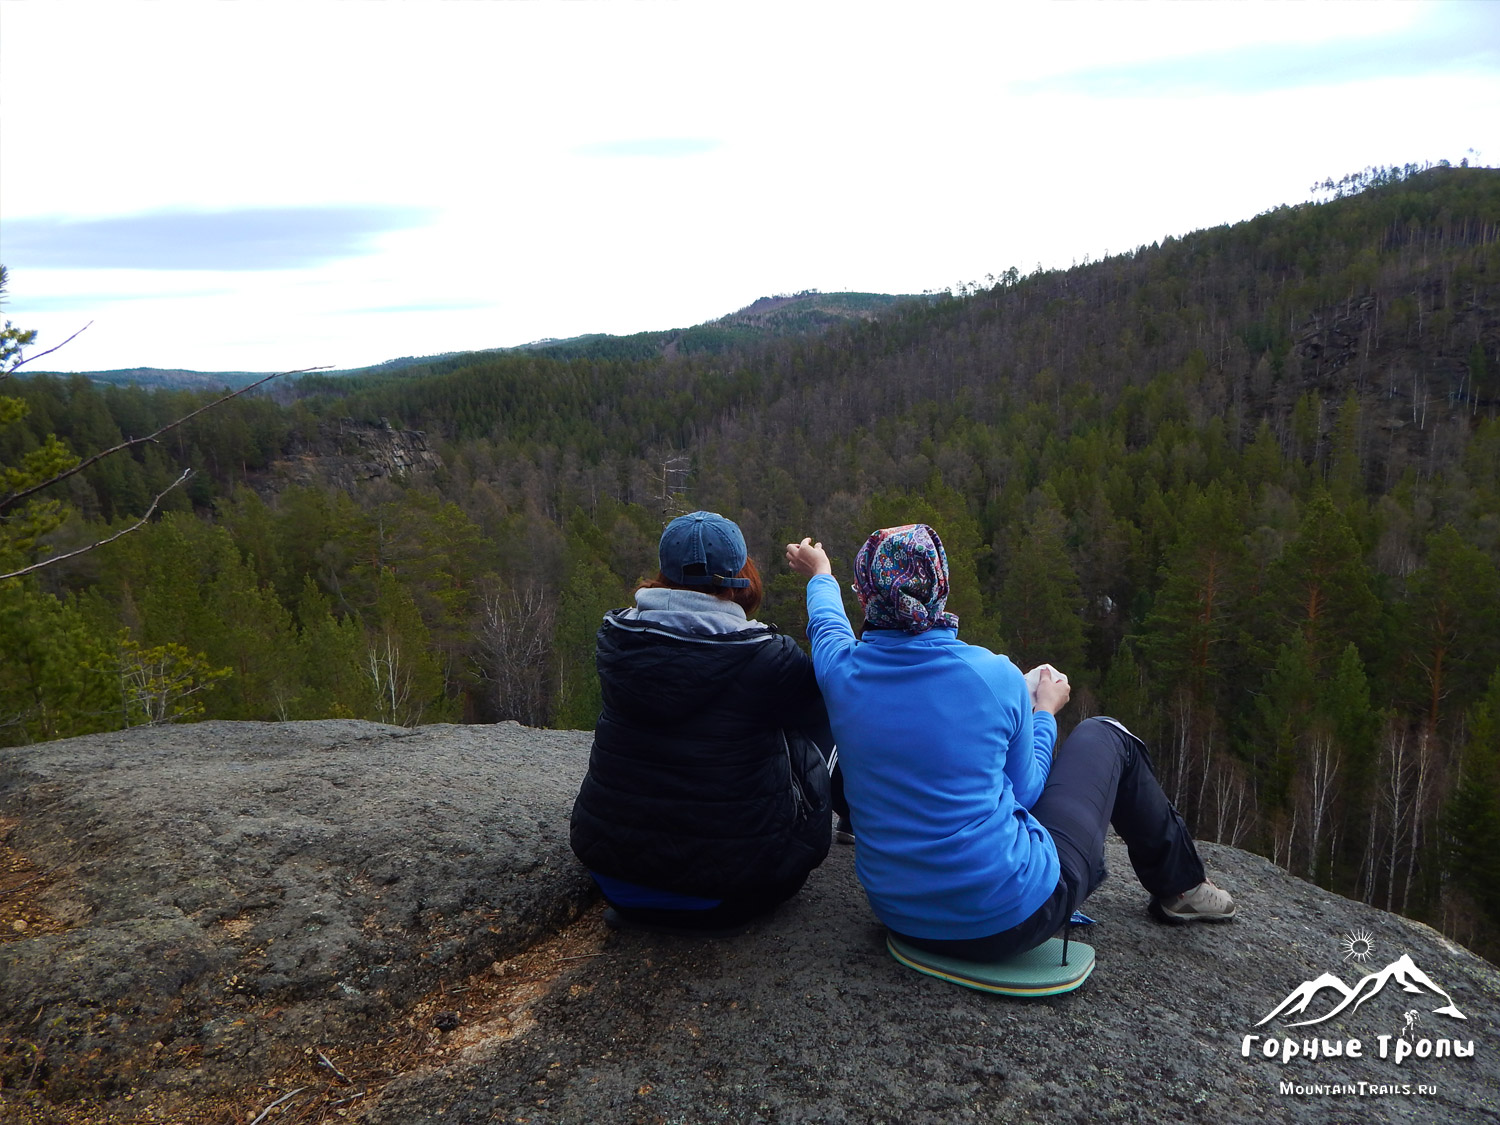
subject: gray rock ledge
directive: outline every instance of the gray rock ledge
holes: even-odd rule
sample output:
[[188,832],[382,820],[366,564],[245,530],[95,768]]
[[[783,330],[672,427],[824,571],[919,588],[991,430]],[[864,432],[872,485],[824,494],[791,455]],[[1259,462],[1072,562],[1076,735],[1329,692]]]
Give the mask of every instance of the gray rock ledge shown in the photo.
[[[891,961],[853,874],[854,848],[837,847],[796,899],[734,940],[696,940],[605,929],[588,879],[567,848],[567,814],[586,764],[589,734],[502,726],[398,728],[348,721],[277,724],[216,723],[123,732],[0,751],[0,840],[34,866],[27,923],[0,936],[0,1118],[31,1122],[243,1122],[295,1089],[265,1122],[335,1116],[382,1125],[577,1122],[1435,1122],[1500,1121],[1500,972],[1429,928],[1330,894],[1240,850],[1205,844],[1205,860],[1242,906],[1236,923],[1171,929],[1151,922],[1120,845],[1111,842],[1111,878],[1084,909],[1099,922],[1076,935],[1097,948],[1096,973],[1077,993],[1028,1003],[983,995],[919,976]],[[1301,984],[1332,972],[1349,985],[1406,955],[1468,1018],[1435,1015],[1441,996],[1394,980],[1366,1002],[1312,1027],[1254,1026]],[[1362,1057],[1267,1059],[1261,1038],[1244,1057],[1244,1036],[1362,1042]],[[1407,1043],[1474,1045],[1471,1057],[1378,1057],[1381,1034],[1393,1056],[1409,1009],[1419,1013]],[[1342,958],[1341,938],[1368,932],[1375,954],[1363,967]],[[1338,996],[1324,989],[1301,1018],[1330,1009]]]

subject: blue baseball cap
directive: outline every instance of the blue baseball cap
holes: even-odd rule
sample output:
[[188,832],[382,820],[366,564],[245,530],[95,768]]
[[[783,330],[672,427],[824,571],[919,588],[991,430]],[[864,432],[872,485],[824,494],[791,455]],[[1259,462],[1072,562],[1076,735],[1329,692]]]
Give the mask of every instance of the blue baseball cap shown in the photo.
[[724,588],[746,588],[751,584],[748,579],[736,577],[746,564],[747,552],[742,533],[735,523],[716,513],[699,511],[673,519],[665,528],[659,544],[659,563],[662,574],[673,583],[686,586],[714,586]]

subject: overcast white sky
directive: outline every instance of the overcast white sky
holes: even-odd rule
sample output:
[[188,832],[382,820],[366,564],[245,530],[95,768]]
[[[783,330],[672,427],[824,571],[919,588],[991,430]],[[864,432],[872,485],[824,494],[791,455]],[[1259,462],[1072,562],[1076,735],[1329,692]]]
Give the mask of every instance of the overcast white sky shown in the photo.
[[764,295],[808,288],[913,293],[1020,267],[1065,265],[1308,199],[1309,184],[1371,165],[1446,159],[1500,165],[1500,3],[1156,3],[924,2],[431,3],[0,0],[0,255],[11,272],[7,319],[40,330],[39,350],[92,320],[91,329],[39,368],[73,370],[144,366],[236,371],[362,365],[400,356],[519,344],[539,338],[682,327],[722,316]]

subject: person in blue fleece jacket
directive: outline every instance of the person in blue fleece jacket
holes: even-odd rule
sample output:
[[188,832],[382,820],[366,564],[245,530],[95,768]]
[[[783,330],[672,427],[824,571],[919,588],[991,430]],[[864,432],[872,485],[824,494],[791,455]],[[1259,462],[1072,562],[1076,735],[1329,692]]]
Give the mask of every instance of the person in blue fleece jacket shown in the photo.
[[1155,916],[1166,922],[1231,918],[1235,910],[1232,897],[1208,881],[1191,836],[1154,777],[1145,746],[1115,720],[1098,718],[1081,723],[1054,755],[1057,713],[1069,700],[1070,686],[1044,666],[1034,699],[1023,674],[1006,657],[958,640],[956,616],[945,611],[949,572],[941,539],[927,524],[881,529],[870,536],[856,557],[854,590],[865,613],[860,635],[851,628],[826,553],[809,539],[786,546],[791,569],[809,578],[806,597],[814,669],[841,755],[847,800],[857,839],[856,871],[874,912],[900,938],[931,951],[978,961],[996,961],[1040,945],[1055,933],[1104,877],[1105,828],[1112,822],[1126,844]]

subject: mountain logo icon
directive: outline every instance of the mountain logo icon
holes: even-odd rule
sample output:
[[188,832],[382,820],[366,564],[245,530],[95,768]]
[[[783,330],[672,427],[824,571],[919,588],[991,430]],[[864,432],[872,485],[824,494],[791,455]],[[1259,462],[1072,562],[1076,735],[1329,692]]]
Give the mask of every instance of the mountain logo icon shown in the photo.
[[1408,994],[1432,993],[1447,1002],[1431,1012],[1462,1020],[1468,1019],[1455,1005],[1450,995],[1415,964],[1407,954],[1403,954],[1384,968],[1363,977],[1351,988],[1335,974],[1327,973],[1299,985],[1279,1004],[1255,1025],[1260,1026],[1278,1017],[1293,1016],[1306,1012],[1314,1000],[1326,991],[1336,994],[1338,998],[1331,1009],[1321,1016],[1286,1024],[1291,1027],[1321,1023],[1346,1011],[1352,1011],[1384,989],[1387,983],[1394,981]]

